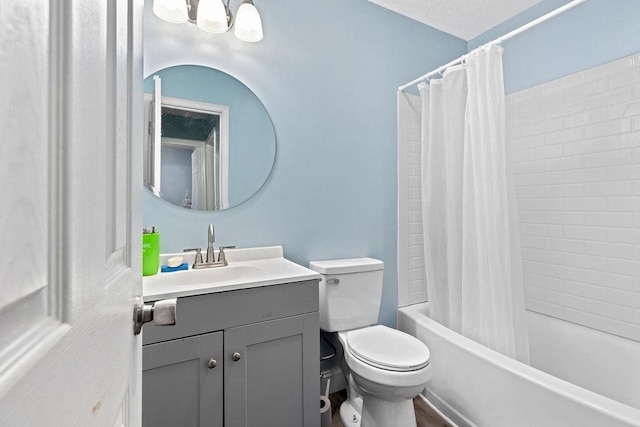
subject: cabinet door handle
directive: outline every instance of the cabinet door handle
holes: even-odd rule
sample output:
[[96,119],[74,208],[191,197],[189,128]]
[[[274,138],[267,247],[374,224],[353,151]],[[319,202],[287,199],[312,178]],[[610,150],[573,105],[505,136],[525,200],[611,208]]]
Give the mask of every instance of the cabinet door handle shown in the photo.
[[211,369],[212,369],[216,367],[217,363],[215,359],[212,358],[208,361],[207,366]]
[[235,352],[234,354],[233,352],[232,359],[234,361],[239,361],[241,358],[241,354],[237,352]]

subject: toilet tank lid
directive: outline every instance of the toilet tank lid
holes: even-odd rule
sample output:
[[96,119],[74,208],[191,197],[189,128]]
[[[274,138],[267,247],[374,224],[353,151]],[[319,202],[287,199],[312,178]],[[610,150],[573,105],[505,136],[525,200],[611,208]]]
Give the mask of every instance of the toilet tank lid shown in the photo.
[[382,270],[384,266],[383,262],[379,260],[365,257],[366,258],[355,258],[335,260],[319,261],[310,261],[309,268],[322,274],[340,274]]

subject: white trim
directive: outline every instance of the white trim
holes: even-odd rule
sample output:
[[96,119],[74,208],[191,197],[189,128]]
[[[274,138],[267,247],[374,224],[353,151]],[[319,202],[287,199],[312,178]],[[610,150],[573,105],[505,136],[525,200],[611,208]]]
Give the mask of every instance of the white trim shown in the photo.
[[185,139],[164,137],[162,140],[163,144],[168,147],[179,148],[188,148],[197,149],[201,148],[205,145],[205,141],[198,141]]
[[397,236],[397,266],[398,300],[398,307],[402,307],[408,305],[408,285],[409,281],[408,268],[408,219],[407,215],[408,207],[408,164],[407,129],[405,125],[401,120],[407,118],[403,107],[407,104],[401,102],[401,96],[407,95],[399,91],[397,93],[397,130],[398,134],[397,155],[397,183],[398,187],[397,222],[398,227]]
[[220,172],[219,176],[220,188],[220,209],[225,209],[229,208],[229,135],[230,131],[229,116],[229,107],[226,107],[226,112],[220,116],[220,127],[222,131],[220,137],[220,148],[219,152],[220,160]]
[[[426,403],[443,419],[453,427],[478,427],[474,423],[442,399],[427,387],[419,396]],[[437,405],[431,402],[437,402]]]
[[[153,169],[152,180],[150,184],[156,191],[161,192],[161,113],[162,107],[161,84],[161,78],[155,75],[153,79],[154,85],[154,89],[152,101],[153,115],[152,124],[153,122],[153,135],[152,135],[154,147],[153,158]],[[158,97],[160,100],[158,103]]]
[[162,96],[161,101],[162,106],[175,108],[190,111],[210,114],[213,113],[221,115],[229,115],[229,107],[225,105],[214,104],[201,102],[178,98]]

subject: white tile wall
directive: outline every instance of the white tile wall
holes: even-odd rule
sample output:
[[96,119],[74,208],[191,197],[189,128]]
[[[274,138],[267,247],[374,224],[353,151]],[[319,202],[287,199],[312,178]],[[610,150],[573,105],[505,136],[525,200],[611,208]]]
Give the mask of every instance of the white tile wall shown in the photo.
[[420,181],[420,168],[421,146],[420,138],[421,128],[421,102],[420,97],[401,93],[398,104],[398,198],[398,302],[400,307],[426,301],[427,297],[425,273]]
[[640,54],[622,59],[507,96],[507,135],[512,149],[522,244],[526,303],[527,309],[556,317],[635,340],[640,341]]

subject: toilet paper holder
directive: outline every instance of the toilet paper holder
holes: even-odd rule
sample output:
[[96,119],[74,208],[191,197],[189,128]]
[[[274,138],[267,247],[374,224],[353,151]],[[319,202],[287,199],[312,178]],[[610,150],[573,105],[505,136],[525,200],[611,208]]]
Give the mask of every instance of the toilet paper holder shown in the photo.
[[320,407],[321,427],[331,427],[332,421],[332,414],[331,405],[330,401],[328,397],[330,388],[331,379],[329,378],[326,385],[325,394],[320,396]]

